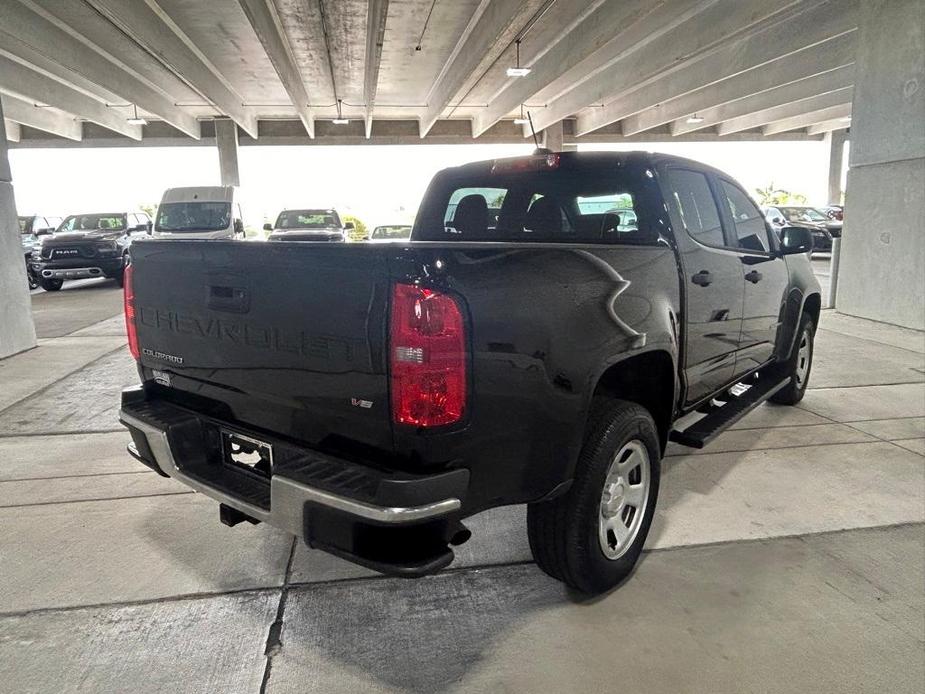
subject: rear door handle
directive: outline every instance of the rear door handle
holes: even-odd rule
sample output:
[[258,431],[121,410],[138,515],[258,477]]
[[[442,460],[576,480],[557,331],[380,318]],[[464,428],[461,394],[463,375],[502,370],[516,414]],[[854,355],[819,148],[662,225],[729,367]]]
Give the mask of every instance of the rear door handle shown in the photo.
[[756,270],[753,270],[745,275],[745,279],[753,283],[757,283],[762,279],[763,275]]
[[694,284],[705,287],[711,284],[712,280],[711,273],[705,270],[703,270],[693,275],[691,279]]

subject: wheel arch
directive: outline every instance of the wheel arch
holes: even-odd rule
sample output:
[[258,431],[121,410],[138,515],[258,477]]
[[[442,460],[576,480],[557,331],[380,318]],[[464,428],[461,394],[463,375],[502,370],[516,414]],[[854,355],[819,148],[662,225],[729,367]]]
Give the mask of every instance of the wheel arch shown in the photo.
[[668,350],[658,349],[630,355],[606,366],[600,373],[594,384],[588,410],[588,415],[595,400],[602,397],[617,398],[639,404],[651,414],[657,427],[661,448],[664,453],[673,419],[679,386],[675,358]]

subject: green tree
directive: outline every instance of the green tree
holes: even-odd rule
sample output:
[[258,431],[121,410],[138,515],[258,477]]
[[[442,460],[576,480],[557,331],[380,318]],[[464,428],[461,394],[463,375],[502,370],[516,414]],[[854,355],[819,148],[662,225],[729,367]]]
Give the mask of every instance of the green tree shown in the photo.
[[778,188],[772,182],[763,188],[756,188],[755,192],[761,205],[768,206],[774,206],[792,204],[802,205],[806,203],[807,199],[805,195],[798,193],[792,193],[786,190]]
[[150,204],[139,204],[138,207],[141,211],[147,214],[153,221],[157,207],[158,206],[148,203]]
[[352,241],[360,241],[364,239],[368,236],[367,228],[364,222],[352,215],[345,215],[341,218],[344,223],[349,222],[353,222],[354,226],[354,229],[349,231],[349,236]]

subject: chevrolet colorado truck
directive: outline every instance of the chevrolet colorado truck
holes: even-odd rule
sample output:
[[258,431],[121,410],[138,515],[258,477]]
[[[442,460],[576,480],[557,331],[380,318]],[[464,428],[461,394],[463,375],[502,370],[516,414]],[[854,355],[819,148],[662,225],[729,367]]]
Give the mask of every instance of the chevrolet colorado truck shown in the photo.
[[531,156],[474,163],[438,172],[428,188],[408,242],[400,244],[261,243],[144,240],[134,245],[124,289],[129,344],[142,383],[123,392],[120,419],[132,434],[129,450],[141,463],[218,501],[223,523],[266,522],[304,539],[310,545],[387,574],[415,577],[437,571],[453,561],[452,547],[470,538],[464,519],[494,506],[526,503],[529,543],[540,569],[583,592],[605,592],[629,574],[640,555],[655,511],[661,460],[669,441],[699,448],[763,401],[796,404],[808,386],[821,293],[805,254],[812,244],[808,229],[785,228],[778,239],[744,190],[727,175],[696,162],[649,153],[538,153]]

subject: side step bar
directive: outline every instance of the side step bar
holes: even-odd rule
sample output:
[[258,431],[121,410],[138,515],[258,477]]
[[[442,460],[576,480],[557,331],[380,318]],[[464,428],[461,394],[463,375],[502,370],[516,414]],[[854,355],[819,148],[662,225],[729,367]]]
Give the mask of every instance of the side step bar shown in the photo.
[[698,449],[702,448],[728,428],[787,385],[790,380],[790,376],[780,381],[758,381],[739,396],[730,400],[684,430],[674,430],[670,432],[669,440],[685,446]]

